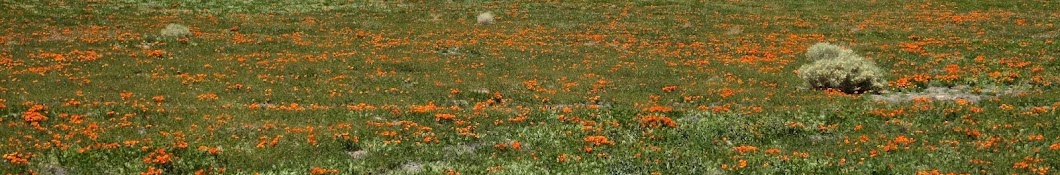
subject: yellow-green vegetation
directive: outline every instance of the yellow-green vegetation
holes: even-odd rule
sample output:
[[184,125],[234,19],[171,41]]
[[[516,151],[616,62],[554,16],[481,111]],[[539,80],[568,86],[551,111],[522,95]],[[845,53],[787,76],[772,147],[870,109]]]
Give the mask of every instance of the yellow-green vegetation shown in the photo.
[[190,31],[189,27],[183,25],[177,24],[169,24],[165,26],[165,28],[160,31],[160,34],[165,37],[188,37],[192,35]]
[[[0,174],[627,174],[925,174],[948,173],[989,174],[1056,174],[1060,165],[1060,102],[1058,49],[1060,2],[1052,0],[998,1],[838,1],[816,0],[748,1],[434,1],[420,2],[386,1],[271,0],[235,1],[167,0],[0,0],[0,143]],[[812,75],[871,82],[869,86],[843,90],[843,84],[807,88],[805,77],[815,71],[836,72]],[[876,93],[859,93],[869,87]]]
[[805,80],[810,88],[822,90],[837,90],[846,93],[863,93],[869,91],[878,91],[884,88],[886,85],[883,72],[875,63],[860,56],[848,49],[844,49],[837,46],[825,43],[819,43],[812,46],[808,49],[806,54],[813,62],[809,64],[801,66],[798,70],[800,77]]

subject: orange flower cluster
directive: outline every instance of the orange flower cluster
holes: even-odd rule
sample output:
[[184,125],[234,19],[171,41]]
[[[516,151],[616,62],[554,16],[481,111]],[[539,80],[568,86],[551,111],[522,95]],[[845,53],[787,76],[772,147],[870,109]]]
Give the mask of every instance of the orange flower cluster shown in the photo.
[[82,51],[78,50],[74,50],[69,53],[76,56],[74,57],[79,61],[92,61],[97,60],[97,59],[102,57],[103,56],[95,51],[88,50],[90,51]]
[[719,96],[723,98],[727,98],[734,95],[738,93],[739,91],[733,89],[727,88],[722,88],[718,94]]
[[313,175],[317,175],[334,174],[339,174],[339,171],[334,169],[329,169],[317,167],[312,167],[310,171],[310,174]]
[[9,163],[15,165],[28,165],[30,156],[29,154],[17,153],[18,152],[14,152],[6,154],[5,153],[2,157],[2,158]]
[[869,113],[873,115],[878,116],[885,118],[894,118],[900,116],[905,112],[904,109],[884,110],[886,109],[875,109],[869,112]]
[[663,93],[664,92],[672,92],[678,90],[678,86],[674,85],[669,85],[662,88]]
[[432,102],[430,102],[426,105],[412,105],[410,112],[417,113],[425,113],[441,109]]
[[43,105],[34,105],[29,109],[25,112],[24,112],[22,117],[26,122],[30,122],[35,124],[39,122],[44,121],[48,119],[44,114],[42,114],[46,109],[47,107]]
[[672,120],[671,118],[663,116],[655,115],[648,115],[640,118],[638,122],[639,122],[642,127],[646,127],[655,128],[664,126],[667,127],[674,128],[678,127],[677,123]]
[[595,135],[593,136],[588,136],[583,139],[584,141],[589,143],[593,145],[593,146],[608,145],[613,145],[614,143],[604,136]]
[[518,141],[511,141],[513,142],[503,143],[498,143],[494,145],[494,147],[500,150],[506,150],[509,148],[511,148],[513,150],[521,150],[522,147],[522,143]]
[[915,139],[910,138],[903,135],[899,135],[894,138],[894,139],[883,146],[883,150],[886,151],[890,151],[895,150],[899,148],[898,146],[905,146],[907,149],[910,144],[915,143]]
[[671,112],[673,109],[673,107],[665,106],[660,106],[656,105],[648,108],[645,108],[644,111],[649,112],[655,112],[662,113]]
[[167,53],[166,51],[158,49],[154,50],[151,50],[146,52],[145,54],[150,57],[156,57],[156,58],[165,56]]
[[909,138],[903,135],[900,135],[896,137],[895,138],[893,142],[894,142],[901,145],[907,145],[912,143],[915,142],[915,139]]
[[143,159],[144,163],[151,164],[160,164],[158,165],[168,164],[172,162],[175,158],[176,157],[171,154],[166,152],[166,150],[162,148],[158,148],[153,152]]
[[284,136],[282,135],[278,135],[274,137],[270,141],[268,136],[263,136],[259,137],[259,141],[256,145],[256,148],[265,148],[266,146],[269,147],[275,147],[278,143]]
[[742,154],[750,152],[756,152],[758,149],[758,147],[746,145],[742,145],[744,146],[739,146],[734,148],[734,151],[740,154]]
[[375,106],[363,103],[357,103],[359,104],[352,105],[348,105],[346,106],[347,110],[356,111],[374,110],[378,109]]
[[533,79],[529,80],[522,82],[522,84],[527,90],[539,92],[542,91],[546,91],[546,89],[542,87],[538,80],[536,79]]
[[931,80],[931,76],[926,74],[921,74],[917,73],[919,74],[915,74],[902,77],[899,78],[890,84],[890,85],[894,86],[898,88],[914,88],[918,86],[918,84],[925,84]]
[[220,147],[215,147],[199,146],[197,149],[197,150],[206,152],[209,154],[213,155],[217,155],[221,154],[221,150]]
[[204,101],[212,100],[216,100],[219,99],[218,95],[215,93],[205,93],[197,96],[197,99]]
[[254,40],[241,33],[236,32],[232,40],[234,44],[242,44],[254,42]]
[[1044,175],[1049,174],[1050,168],[1050,166],[1043,166],[1038,164],[1041,163],[1045,160],[1044,159],[1036,157],[1027,156],[1022,160],[1013,164],[1012,168],[1017,169],[1021,169],[1030,170],[1033,174],[1037,174]]
[[722,169],[727,170],[737,170],[745,168],[749,165],[748,164],[747,160],[743,159],[739,159],[736,165],[722,164],[721,167]]
[[159,95],[157,96],[152,97],[152,100],[156,102],[160,103],[165,101],[165,96]]
[[451,121],[455,119],[456,117],[455,115],[449,114],[436,114],[435,116],[435,120],[438,121],[446,120],[447,121]]

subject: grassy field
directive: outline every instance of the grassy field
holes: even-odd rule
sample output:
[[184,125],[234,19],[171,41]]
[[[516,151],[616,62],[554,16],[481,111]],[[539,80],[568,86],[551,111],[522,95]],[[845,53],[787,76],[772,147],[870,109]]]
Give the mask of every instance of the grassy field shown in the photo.
[[[307,1],[91,0],[0,0],[0,113],[0,174],[659,174],[1056,174],[1060,165],[1060,45],[1056,41],[1060,32],[1060,0],[1003,1],[954,0],[932,1],[791,0],[787,1],[587,1],[562,3],[539,1]],[[876,94],[848,94],[808,89],[796,70],[806,63],[805,50],[819,41],[842,45],[873,61],[886,72],[887,88]],[[160,32],[171,23],[190,27],[190,37],[167,37]],[[478,25],[475,15],[490,11],[497,21],[491,25]]]

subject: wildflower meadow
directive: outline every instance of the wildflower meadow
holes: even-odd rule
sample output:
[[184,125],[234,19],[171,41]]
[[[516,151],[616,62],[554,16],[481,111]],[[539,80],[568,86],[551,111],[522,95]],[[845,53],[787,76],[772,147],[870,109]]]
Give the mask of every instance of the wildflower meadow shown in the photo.
[[991,1],[959,0],[878,1],[874,0],[777,0],[489,1],[467,0],[408,1],[344,0],[0,0],[0,174],[197,174],[809,174],[1057,174],[1060,170],[1060,42],[1060,0]]

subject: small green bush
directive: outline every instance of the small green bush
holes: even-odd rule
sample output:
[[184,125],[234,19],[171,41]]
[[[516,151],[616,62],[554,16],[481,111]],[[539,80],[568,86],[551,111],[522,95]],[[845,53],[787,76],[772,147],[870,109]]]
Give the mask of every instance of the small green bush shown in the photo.
[[877,92],[886,86],[886,82],[883,78],[884,72],[871,61],[864,58],[847,49],[843,49],[837,46],[825,43],[819,43],[807,50],[807,57],[815,61],[809,64],[801,66],[798,70],[800,78],[804,79],[809,87],[816,90],[833,89],[837,90],[850,94],[858,94],[868,92]]
[[190,31],[189,27],[180,24],[176,24],[172,23],[170,24],[169,24],[163,29],[160,32],[163,37],[188,37],[192,35]]

